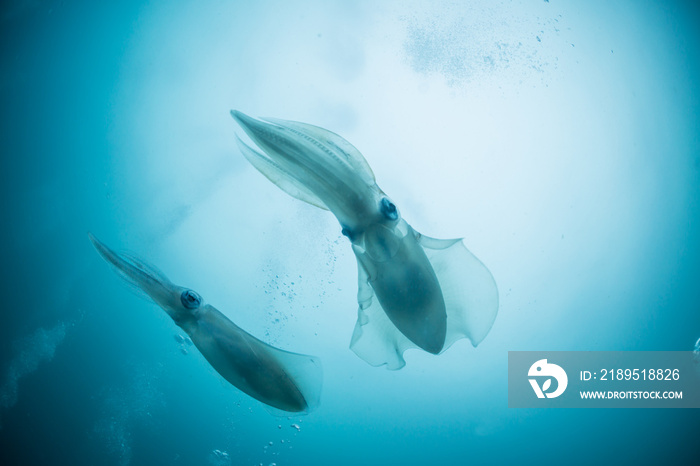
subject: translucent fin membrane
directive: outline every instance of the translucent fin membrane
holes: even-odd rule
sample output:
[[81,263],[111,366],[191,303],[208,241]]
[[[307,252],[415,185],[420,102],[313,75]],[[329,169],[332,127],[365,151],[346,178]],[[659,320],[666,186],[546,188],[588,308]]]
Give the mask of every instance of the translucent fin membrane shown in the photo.
[[[308,414],[319,407],[322,387],[322,367],[320,359],[313,356],[294,353],[286,351],[267,345],[276,358],[286,369],[289,375],[296,383],[297,387],[303,396],[307,405],[306,409],[296,414]],[[272,414],[276,416],[289,416],[289,412],[281,410],[266,404],[263,406]]]
[[319,360],[311,356],[284,351],[259,340],[236,325],[214,307],[207,305],[200,310],[196,325],[191,326],[188,332],[194,344],[215,370],[225,379],[240,390],[270,407],[274,413],[306,413],[318,407],[322,383],[322,368]]
[[[475,347],[485,338],[494,323],[498,309],[498,293],[495,281],[489,271],[464,245],[460,239],[442,240],[427,237],[416,232],[416,239],[423,248],[437,276],[444,298],[447,315],[447,330],[443,352],[459,339],[467,337]],[[393,325],[380,305],[368,280],[368,275],[358,260],[358,299],[359,305],[358,318],[351,341],[350,348],[361,358],[373,366],[386,365],[387,369],[394,370],[402,368],[405,364],[403,354],[406,350],[418,347],[407,338]]]
[[359,357],[372,366],[380,366],[385,365],[390,370],[399,370],[406,364],[402,354],[409,348],[416,348],[418,347],[401,333],[390,320],[379,303],[369,282],[369,276],[358,260],[358,301],[359,305],[357,322],[351,339],[350,348]]

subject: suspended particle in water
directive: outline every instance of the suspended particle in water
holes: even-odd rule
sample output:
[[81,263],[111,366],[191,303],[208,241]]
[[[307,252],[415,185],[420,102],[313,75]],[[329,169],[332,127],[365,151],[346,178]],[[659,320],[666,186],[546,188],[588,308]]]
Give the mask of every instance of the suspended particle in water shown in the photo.
[[291,424],[291,427],[297,429],[295,430],[300,431],[300,426],[297,424]]

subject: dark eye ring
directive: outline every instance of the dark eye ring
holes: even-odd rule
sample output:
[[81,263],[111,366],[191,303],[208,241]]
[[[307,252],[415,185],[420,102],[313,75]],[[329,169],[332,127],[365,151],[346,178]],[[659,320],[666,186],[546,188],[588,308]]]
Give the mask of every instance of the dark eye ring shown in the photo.
[[184,307],[188,309],[194,309],[198,308],[201,304],[201,297],[197,293],[192,290],[186,290],[181,293],[181,302]]
[[386,218],[390,220],[394,220],[398,219],[398,212],[396,207],[387,197],[381,199],[380,206],[380,211]]

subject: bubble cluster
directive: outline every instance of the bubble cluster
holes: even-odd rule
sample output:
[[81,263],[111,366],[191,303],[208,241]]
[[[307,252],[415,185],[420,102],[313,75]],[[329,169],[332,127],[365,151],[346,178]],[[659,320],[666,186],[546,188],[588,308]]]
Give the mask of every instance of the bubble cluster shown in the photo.
[[[276,440],[269,440],[262,448],[263,454],[275,457],[279,462],[280,456],[283,451],[287,451],[293,449],[293,440],[301,430],[300,424],[303,423],[301,419],[288,425],[292,430],[290,436],[288,431],[281,434],[285,437]],[[284,425],[278,424],[276,429],[282,430]],[[292,417],[286,418],[291,421]],[[260,465],[264,465],[264,463],[259,463]]]
[[266,309],[266,325],[265,336],[268,342],[275,343],[284,332],[285,326],[289,319],[294,317],[293,311],[297,309],[294,302],[297,297],[295,289],[303,279],[301,275],[292,276],[273,272],[275,268],[272,264],[269,264],[262,270],[268,278],[263,287],[263,291],[269,298],[268,305]]
[[175,334],[174,337],[175,341],[179,344],[179,348],[182,354],[187,355],[189,351],[188,352],[188,347],[192,346],[193,344],[192,340],[188,336],[184,336],[180,334]]
[[210,459],[210,464],[217,466],[227,466],[232,464],[231,458],[228,452],[216,449],[211,452]]
[[557,69],[559,59],[555,51],[561,50],[564,40],[561,36],[563,18],[552,11],[543,11],[541,15],[531,12],[521,15],[506,15],[490,3],[481,5],[475,4],[466,9],[454,9],[448,4],[428,12],[418,12],[404,20],[406,37],[404,43],[405,60],[415,72],[425,75],[441,75],[449,86],[454,87],[462,85],[480,77],[508,71],[519,76],[549,73]]
[[158,386],[159,372],[143,365],[134,365],[131,370],[133,376],[128,385],[122,387],[108,386],[99,397],[104,401],[101,408],[101,417],[93,427],[93,433],[102,441],[105,446],[106,453],[118,460],[118,464],[125,466],[131,464],[132,458],[132,436],[131,432],[136,425],[142,425],[152,421],[152,411],[164,406],[164,396]]

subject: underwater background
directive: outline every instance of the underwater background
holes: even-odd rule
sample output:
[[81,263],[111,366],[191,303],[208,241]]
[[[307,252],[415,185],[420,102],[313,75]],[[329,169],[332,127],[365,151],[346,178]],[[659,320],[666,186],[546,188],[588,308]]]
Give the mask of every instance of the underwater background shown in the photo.
[[[507,357],[514,350],[692,350],[700,334],[700,10],[694,1],[335,1],[131,1],[111,2],[22,0],[3,2],[0,12],[0,97],[2,156],[2,324],[0,328],[0,463],[96,465],[306,465],[597,462],[698,464],[700,413],[692,409],[508,409],[507,404]],[[347,348],[357,316],[357,265],[333,215],[292,198],[259,174],[238,151],[230,109],[315,124],[340,134],[363,153],[382,187],[417,231],[436,238],[464,237],[465,244],[492,271],[499,288],[501,308],[491,332],[477,348],[462,339],[439,357],[411,349],[401,371],[370,367]],[[88,230],[114,249],[131,251],[156,266],[175,283],[192,288],[246,331],[282,349],[321,357],[325,380],[319,409],[306,416],[277,417],[224,381],[197,351],[178,340],[183,333],[160,308],[130,291],[89,244]]]

